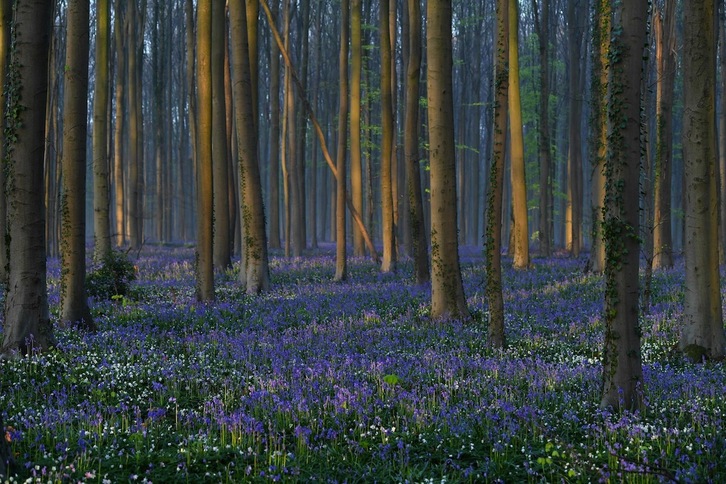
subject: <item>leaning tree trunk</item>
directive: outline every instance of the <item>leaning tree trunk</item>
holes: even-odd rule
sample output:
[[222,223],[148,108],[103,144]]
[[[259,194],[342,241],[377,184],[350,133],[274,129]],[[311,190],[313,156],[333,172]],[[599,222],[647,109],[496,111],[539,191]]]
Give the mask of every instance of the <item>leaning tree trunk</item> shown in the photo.
[[643,379],[640,344],[639,311],[639,179],[642,153],[641,130],[641,81],[643,70],[643,50],[646,39],[647,1],[621,3],[614,11],[610,50],[610,72],[608,92],[608,156],[606,162],[606,207],[603,224],[603,232],[606,254],[605,279],[605,336],[603,356],[603,385],[601,406],[616,410],[624,408],[633,410],[642,407],[642,387]]
[[3,343],[0,353],[7,355],[26,354],[46,349],[55,343],[49,312],[47,295],[43,158],[45,139],[46,104],[48,87],[48,56],[52,24],[51,19],[54,1],[49,0],[17,0],[15,15],[15,38],[7,89],[9,118],[17,121],[7,126],[7,133],[17,140],[10,145],[8,156],[10,183],[7,189],[10,245],[9,280],[4,311]]
[[65,67],[64,74],[63,124],[62,181],[62,205],[61,209],[62,223],[61,258],[62,262],[61,279],[61,321],[90,330],[96,329],[88,306],[85,287],[86,251],[85,245],[86,219],[85,215],[86,183],[86,151],[89,41],[89,3],[85,0],[70,0],[68,6]]
[[687,0],[684,6],[684,89],[683,144],[686,197],[685,218],[686,231],[685,248],[686,273],[684,311],[680,342],[680,348],[691,359],[699,361],[703,358],[722,359],[726,348],[722,311],[719,271],[718,242],[718,206],[716,158],[715,95],[715,33],[714,24],[715,0]]
[[427,0],[427,47],[428,120],[430,147],[431,224],[432,305],[431,314],[434,319],[451,318],[467,320],[471,318],[464,294],[459,261],[457,227],[455,156],[452,63],[452,0]]

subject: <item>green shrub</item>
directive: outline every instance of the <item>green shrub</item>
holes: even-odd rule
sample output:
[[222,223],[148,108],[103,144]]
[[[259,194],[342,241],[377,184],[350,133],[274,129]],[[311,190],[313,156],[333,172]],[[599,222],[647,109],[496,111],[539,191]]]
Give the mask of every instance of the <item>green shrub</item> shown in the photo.
[[100,299],[108,300],[129,295],[130,289],[130,285],[136,278],[136,270],[133,264],[125,253],[118,251],[111,251],[101,262],[98,266],[87,275],[86,283],[87,295]]

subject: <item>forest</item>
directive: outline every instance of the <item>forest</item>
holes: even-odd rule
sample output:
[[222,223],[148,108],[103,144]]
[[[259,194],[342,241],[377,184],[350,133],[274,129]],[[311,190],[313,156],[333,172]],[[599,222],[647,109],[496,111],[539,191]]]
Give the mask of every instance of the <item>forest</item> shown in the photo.
[[726,382],[723,301],[726,249],[726,3],[709,0],[0,0],[0,187],[0,482],[543,482],[723,482],[726,478]]

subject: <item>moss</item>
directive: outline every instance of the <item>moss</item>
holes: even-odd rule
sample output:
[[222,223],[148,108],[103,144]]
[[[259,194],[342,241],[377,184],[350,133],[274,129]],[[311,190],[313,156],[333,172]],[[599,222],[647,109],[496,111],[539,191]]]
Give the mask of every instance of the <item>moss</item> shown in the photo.
[[691,362],[695,363],[699,363],[705,360],[709,359],[709,350],[702,346],[695,344],[690,344],[683,349],[683,353]]

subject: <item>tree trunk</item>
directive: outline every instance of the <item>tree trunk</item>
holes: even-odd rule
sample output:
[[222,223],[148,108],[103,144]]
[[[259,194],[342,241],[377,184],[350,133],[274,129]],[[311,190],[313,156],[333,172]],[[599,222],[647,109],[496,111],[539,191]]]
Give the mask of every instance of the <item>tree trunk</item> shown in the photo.
[[570,237],[571,242],[570,251],[572,257],[578,258],[582,249],[583,195],[582,150],[582,139],[581,135],[582,123],[582,98],[581,79],[583,75],[583,69],[581,69],[581,46],[583,34],[582,26],[583,10],[581,6],[584,0],[570,0],[568,10],[569,64],[570,109],[569,124],[568,183],[570,199],[569,200],[571,216]]
[[394,146],[394,122],[392,92],[391,48],[389,18],[389,0],[382,0],[380,4],[380,39],[381,61],[381,127],[382,131],[381,150],[381,196],[383,255],[381,272],[396,272],[396,244],[395,239],[392,161]]
[[414,263],[414,269],[416,284],[426,284],[430,279],[430,271],[423,213],[423,202],[421,186],[419,142],[420,111],[419,104],[422,48],[422,25],[420,0],[407,0],[409,24],[408,52],[406,82],[406,109],[404,133],[404,146],[406,166],[406,175],[409,204],[409,227]]
[[431,222],[432,298],[432,319],[452,318],[467,320],[471,318],[466,304],[459,262],[457,228],[455,150],[452,78],[452,0],[427,0],[427,47],[428,120],[430,147]]
[[124,142],[126,129],[126,112],[125,107],[127,100],[126,84],[127,76],[127,55],[128,43],[127,36],[124,32],[125,18],[128,14],[125,0],[116,0],[114,12],[114,25],[115,47],[117,59],[116,66],[115,110],[114,155],[114,174],[113,178],[114,192],[115,246],[120,247],[127,242],[126,223],[124,165]]
[[512,206],[514,222],[513,233],[513,267],[517,269],[526,269],[529,265],[529,241],[528,226],[527,193],[525,170],[524,148],[519,73],[519,52],[518,41],[519,21],[518,2],[509,0],[508,20],[509,24],[509,81],[508,94],[511,155],[510,153],[512,196]]
[[141,159],[143,152],[139,148],[142,127],[139,101],[141,94],[141,87],[138,81],[139,75],[139,63],[137,45],[139,36],[138,27],[140,15],[136,0],[131,0],[129,4],[131,8],[128,13],[127,31],[128,67],[128,104],[129,108],[128,145],[129,176],[128,205],[129,236],[131,249],[138,250],[142,243],[143,206],[140,202],[142,194],[141,180],[142,176]]
[[643,49],[646,44],[647,2],[624,2],[614,8],[610,50],[611,67],[608,85],[608,156],[606,162],[606,207],[603,224],[603,232],[606,254],[605,279],[605,335],[603,355],[603,385],[601,406],[615,410],[624,409],[636,410],[642,406],[642,388],[643,380],[638,317],[639,313],[639,179],[642,153],[641,130],[641,82],[643,71]]
[[[0,0],[0,82],[4,86],[6,83],[10,50],[10,41],[12,18],[12,0]],[[7,284],[8,254],[8,245],[6,237],[7,233],[7,209],[6,186],[6,173],[5,169],[0,169],[0,284]],[[6,94],[4,89],[0,94],[0,120],[6,120]],[[0,133],[0,159],[4,160],[6,155],[5,144],[5,137],[4,133]]]
[[253,88],[250,65],[250,51],[247,43],[249,38],[247,30],[248,24],[247,9],[242,7],[241,2],[231,2],[230,7],[230,18],[233,44],[240,47],[232,50],[232,69],[235,75],[233,84],[234,88],[235,117],[239,151],[240,191],[241,198],[240,209],[243,219],[244,235],[242,239],[246,273],[240,276],[248,294],[256,294],[269,289],[269,270],[263,201],[258,155],[257,138],[254,127],[255,113],[252,104],[254,98],[252,94]]
[[592,37],[593,65],[591,92],[592,144],[590,148],[592,169],[591,178],[592,245],[590,260],[588,264],[589,269],[596,273],[602,273],[605,269],[605,249],[602,230],[603,210],[605,199],[605,161],[607,153],[607,107],[606,102],[609,68],[608,56],[610,33],[610,0],[596,0]]
[[535,17],[535,26],[539,40],[540,68],[539,111],[539,122],[538,127],[539,133],[538,148],[539,152],[540,172],[539,179],[540,183],[539,206],[539,229],[540,255],[546,257],[551,255],[552,234],[551,230],[552,216],[551,155],[549,124],[549,97],[550,93],[549,84],[549,0],[542,0],[541,13],[538,13],[537,0],[532,0]]
[[[270,131],[269,174],[269,211],[270,215],[269,230],[269,248],[281,248],[280,223],[280,178],[279,174],[280,164],[280,55],[278,47],[273,41],[270,46]],[[276,11],[277,2],[273,2]]]
[[224,47],[227,35],[226,24],[226,10],[222,1],[213,0],[212,9],[212,41],[211,46],[212,94],[212,142],[214,226],[213,251],[214,268],[222,271],[231,266],[230,222],[228,180],[229,162],[228,158],[229,150],[226,133],[226,113],[224,83]]
[[197,6],[197,101],[198,113],[198,203],[197,241],[196,258],[196,273],[197,279],[196,296],[198,301],[210,301],[214,299],[213,254],[213,190],[212,129],[213,123],[211,43],[212,37],[212,4],[213,0],[199,0]]
[[[361,152],[361,84],[362,62],[362,0],[351,0],[351,63],[350,86],[350,162],[351,196],[354,206],[359,213],[363,213],[363,184]],[[353,255],[362,257],[365,253],[363,237],[359,229],[354,225],[353,230]]]
[[504,321],[504,309],[502,287],[501,254],[503,185],[506,154],[506,136],[509,62],[509,9],[508,0],[496,0],[497,35],[495,64],[494,95],[493,145],[490,181],[487,204],[487,224],[485,253],[487,274],[486,294],[489,305],[488,345],[497,348],[503,348],[505,344]]
[[96,0],[96,18],[97,26],[95,56],[95,86],[92,142],[93,160],[94,212],[94,260],[101,261],[111,253],[109,179],[108,134],[109,75],[109,49],[110,21],[109,0]]
[[655,20],[662,34],[656,40],[657,83],[656,90],[656,145],[654,203],[653,250],[652,269],[669,268],[673,266],[673,258],[671,224],[671,178],[673,131],[672,112],[673,108],[676,61],[676,36],[675,32],[676,14],[675,0],[666,0],[666,6],[663,18]]
[[335,281],[344,281],[347,277],[346,236],[346,159],[347,137],[348,103],[348,53],[349,7],[348,2],[341,2],[340,25],[339,83],[338,141],[337,146],[336,207],[336,264]]
[[715,87],[715,2],[711,0],[687,0],[684,6],[684,90],[683,145],[686,194],[685,219],[686,230],[685,247],[686,273],[683,321],[679,348],[692,360],[701,361],[704,357],[710,359],[723,359],[726,348],[723,323],[719,273],[718,244],[718,201],[716,168]]
[[52,23],[53,2],[49,0],[17,0],[15,8],[15,37],[11,63],[17,70],[11,72],[6,88],[9,95],[8,112],[18,120],[9,125],[6,132],[16,139],[9,154],[9,174],[11,182],[7,189],[10,244],[9,280],[4,311],[3,343],[0,352],[7,356],[26,355],[38,350],[44,350],[55,344],[47,299],[43,157],[45,140],[44,134],[48,85],[48,60]]
[[68,5],[68,13],[64,83],[63,116],[64,120],[62,170],[62,232],[61,255],[62,264],[61,277],[61,321],[92,331],[96,329],[91,316],[87,301],[85,286],[86,252],[85,247],[86,151],[89,47],[89,2],[82,0],[71,0]]

